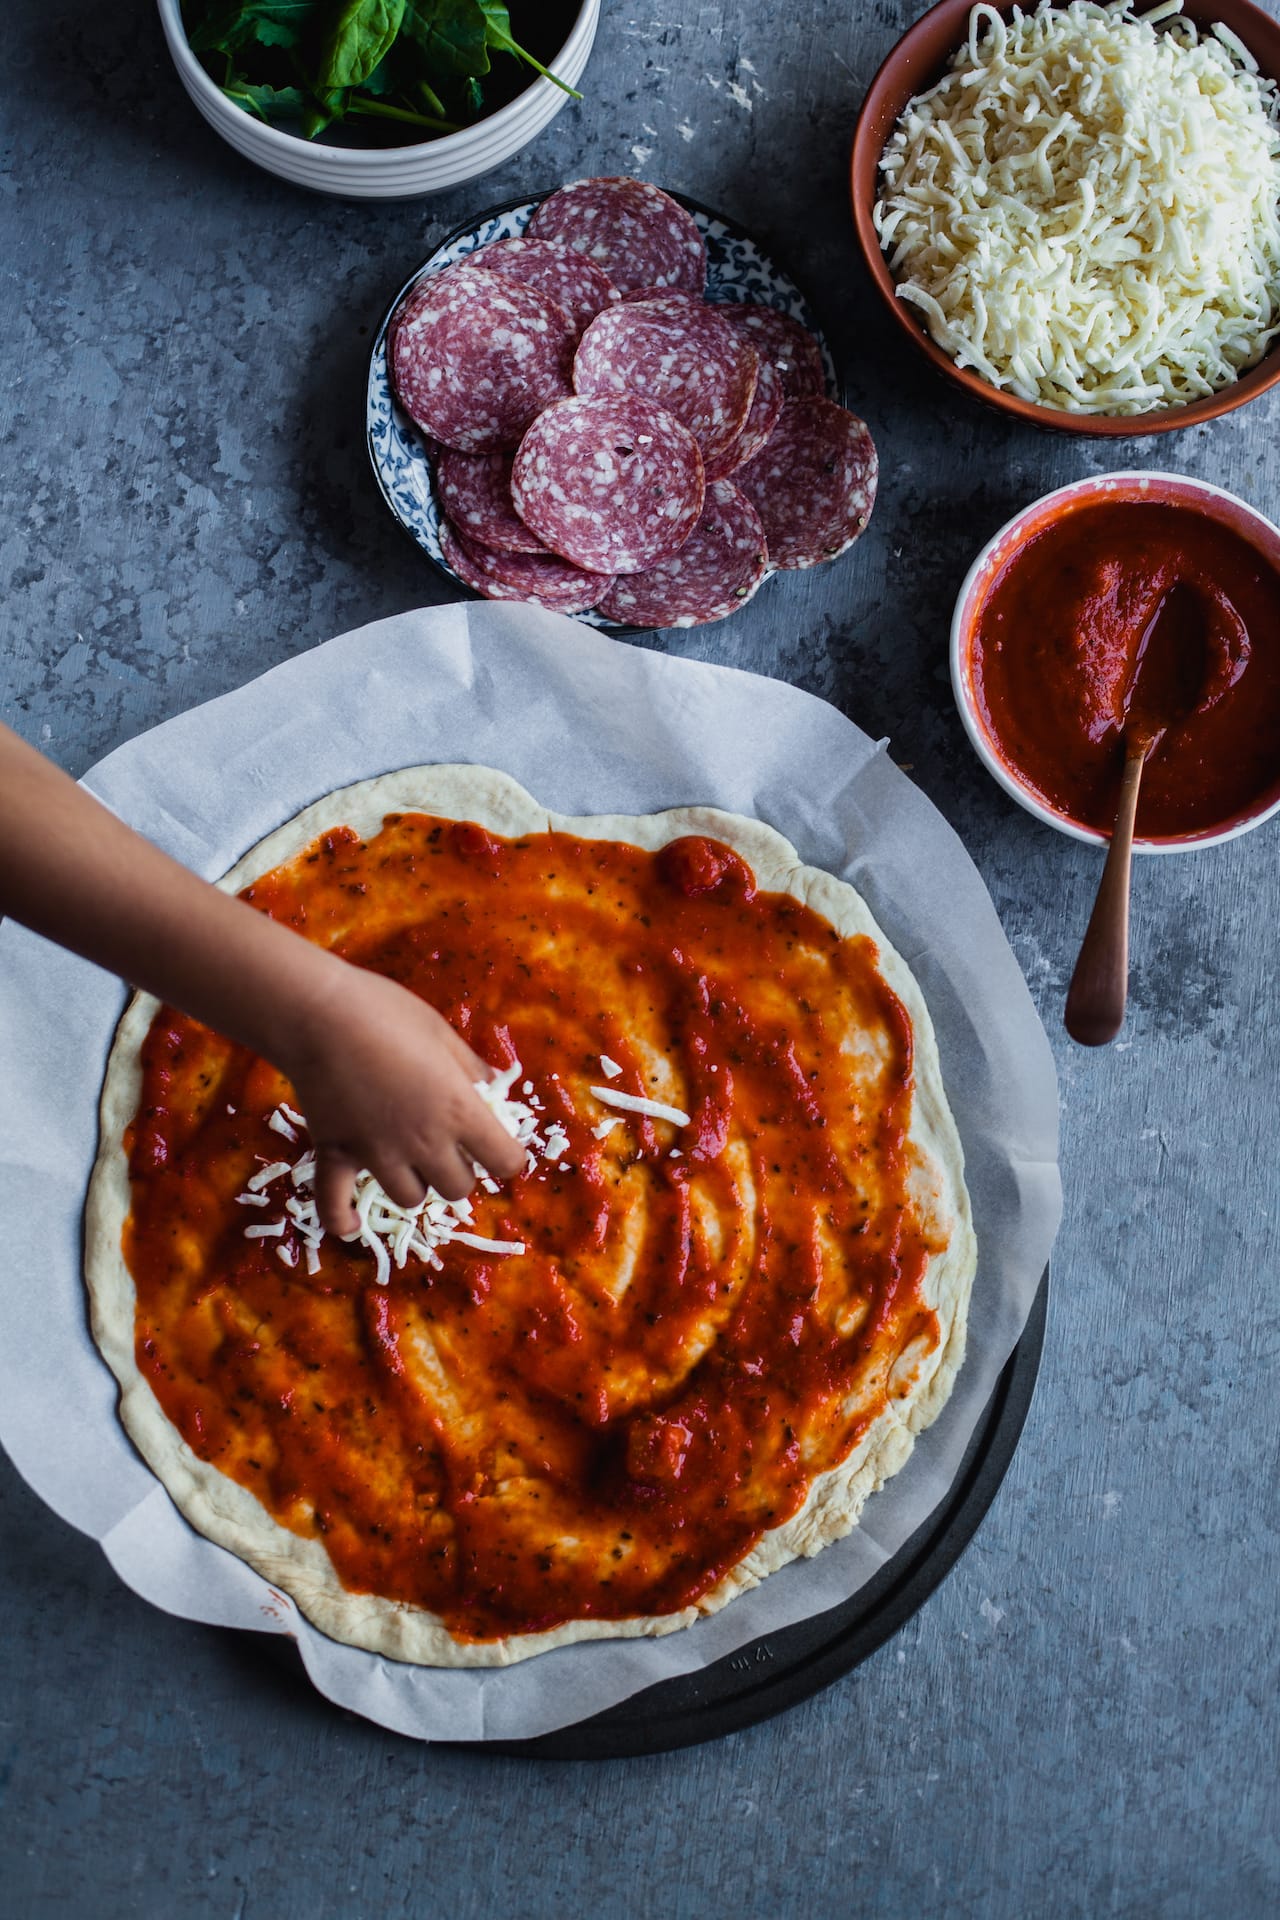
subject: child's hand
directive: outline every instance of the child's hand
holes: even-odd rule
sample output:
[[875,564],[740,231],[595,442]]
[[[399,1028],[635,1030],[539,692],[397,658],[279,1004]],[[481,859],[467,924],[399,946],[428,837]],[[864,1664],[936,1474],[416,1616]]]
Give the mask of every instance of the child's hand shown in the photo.
[[276,1063],[292,1082],[316,1148],[315,1192],[319,1216],[326,1230],[343,1236],[357,1229],[352,1187],[357,1172],[367,1166],[397,1205],[417,1206],[430,1185],[446,1199],[464,1198],[474,1187],[473,1160],[500,1181],[522,1171],[526,1154],[474,1092],[492,1074],[440,1015],[405,988],[364,969],[340,962],[317,1009],[304,1019],[300,1037],[272,1050]]
[[521,1171],[526,1155],[474,1092],[490,1071],[427,1004],[393,982],[341,960],[185,870],[139,836],[0,724],[0,819],[22,825],[0,841],[0,910],[127,979],[272,1061],[292,1082],[317,1148],[316,1198],[325,1230],[341,1234],[355,1231],[354,1176],[367,1166],[395,1202],[406,1207],[420,1203],[429,1184],[448,1200],[464,1197],[474,1186],[473,1159],[499,1181]]

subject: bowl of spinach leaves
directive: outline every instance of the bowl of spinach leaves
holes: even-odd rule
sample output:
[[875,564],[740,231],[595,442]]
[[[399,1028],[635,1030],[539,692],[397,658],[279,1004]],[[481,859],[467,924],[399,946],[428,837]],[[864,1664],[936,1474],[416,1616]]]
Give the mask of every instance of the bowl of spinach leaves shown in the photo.
[[531,140],[576,91],[595,35],[601,0],[158,0],[164,34],[184,87],[203,116],[244,157],[302,186],[353,198],[406,198],[455,186],[499,165]]

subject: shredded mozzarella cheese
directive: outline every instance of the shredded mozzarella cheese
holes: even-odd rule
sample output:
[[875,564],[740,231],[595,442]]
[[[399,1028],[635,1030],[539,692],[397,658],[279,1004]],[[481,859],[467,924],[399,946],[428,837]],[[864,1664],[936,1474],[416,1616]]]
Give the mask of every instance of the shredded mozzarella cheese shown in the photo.
[[621,1110],[654,1118],[667,1120],[678,1126],[687,1126],[691,1117],[685,1112],[671,1105],[653,1100],[645,1096],[631,1095],[611,1087],[601,1086],[590,1086],[591,1094],[604,1104]]
[[389,1282],[392,1262],[401,1271],[411,1255],[437,1270],[443,1264],[437,1249],[454,1241],[493,1254],[524,1254],[524,1242],[487,1239],[469,1232],[466,1225],[474,1211],[469,1200],[447,1201],[430,1188],[422,1204],[405,1209],[394,1202],[367,1169],[356,1176],[355,1201],[359,1225],[353,1238],[371,1250],[376,1262],[375,1278],[380,1285]]
[[1007,23],[989,4],[973,7],[966,42],[941,82],[907,104],[882,156],[882,192],[872,214],[901,298],[918,308],[933,339],[963,367],[1025,399],[1080,413],[1134,415],[1208,396],[1257,362],[1280,330],[1280,100],[1235,35],[1220,26],[1203,38],[1170,0],[1137,17],[1130,0],[1051,7],[1043,0],[1034,14],[1015,10]]
[[[368,1248],[374,1258],[376,1284],[387,1285],[394,1267],[402,1270],[411,1255],[436,1269],[443,1265],[437,1249],[452,1242],[491,1254],[522,1255],[526,1243],[479,1236],[468,1229],[474,1210],[469,1200],[448,1201],[431,1188],[418,1206],[405,1209],[392,1200],[368,1169],[356,1175],[354,1198],[359,1224],[351,1238]],[[280,1239],[275,1253],[288,1267],[296,1267],[301,1247],[309,1275],[320,1272],[319,1250],[325,1236],[314,1197],[316,1153],[309,1145],[294,1164],[281,1160],[262,1167],[247,1182],[247,1192],[236,1196],[238,1203],[257,1206],[272,1204],[267,1189],[287,1180],[293,1190],[274,1203],[283,1207],[282,1218],[245,1227],[244,1237],[251,1240]],[[477,1087],[478,1094],[507,1132],[528,1150],[527,1167],[535,1170],[540,1159],[560,1159],[570,1138],[560,1123],[553,1123],[543,1137],[533,1108],[542,1106],[534,1097],[529,1103],[511,1098],[511,1090],[521,1071],[519,1062]],[[297,1143],[306,1118],[284,1102],[267,1119],[271,1130]],[[498,1185],[477,1165],[476,1172],[486,1192],[498,1192]],[[532,1095],[532,1082],[524,1082],[524,1093]],[[559,1172],[572,1170],[562,1161]]]
[[[418,1206],[406,1208],[393,1201],[368,1169],[358,1172],[353,1189],[358,1225],[350,1239],[366,1247],[374,1257],[374,1282],[384,1286],[412,1257],[435,1269],[442,1266],[439,1249],[451,1243],[494,1255],[523,1255],[525,1242],[499,1240],[472,1232],[473,1204],[467,1199],[448,1201],[432,1188]],[[244,1237],[251,1240],[277,1240],[276,1256],[293,1269],[303,1253],[308,1275],[320,1271],[319,1251],[325,1237],[315,1200],[316,1153],[306,1143],[296,1162],[275,1161],[253,1173],[237,1200],[244,1205],[281,1207],[281,1217],[244,1227]],[[560,1174],[572,1173],[572,1164],[562,1157],[569,1145],[569,1134],[559,1121],[540,1129],[537,1116],[542,1107],[529,1080],[523,1081],[524,1100],[512,1098],[512,1089],[522,1069],[517,1061],[476,1090],[506,1131],[526,1148],[526,1171],[545,1179],[544,1164],[554,1162]],[[606,1106],[686,1126],[691,1116],[674,1106],[607,1086],[592,1086],[590,1092]],[[305,1117],[283,1102],[267,1120],[274,1132],[297,1142],[306,1130]],[[606,1137],[620,1122],[615,1113],[592,1129],[597,1140]],[[479,1165],[476,1174],[485,1192],[496,1193],[499,1187]],[[605,1072],[617,1064],[601,1056]],[[268,1189],[287,1189],[273,1200]]]
[[279,1178],[283,1174],[290,1172],[290,1164],[284,1161],[277,1161],[256,1171],[247,1182],[248,1192],[256,1193]]

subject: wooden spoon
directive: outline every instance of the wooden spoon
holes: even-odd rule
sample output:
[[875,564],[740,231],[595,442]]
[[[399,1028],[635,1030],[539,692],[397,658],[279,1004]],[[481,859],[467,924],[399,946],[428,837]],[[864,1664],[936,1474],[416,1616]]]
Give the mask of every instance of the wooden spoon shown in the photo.
[[1110,1042],[1122,1027],[1126,1007],[1129,963],[1129,908],[1132,847],[1140,785],[1144,767],[1170,727],[1186,719],[1199,703],[1206,675],[1207,654],[1204,610],[1194,589],[1177,582],[1163,596],[1139,643],[1125,703],[1125,761],[1115,823],[1099,888],[1066,998],[1064,1024],[1070,1036],[1082,1045],[1095,1046]]

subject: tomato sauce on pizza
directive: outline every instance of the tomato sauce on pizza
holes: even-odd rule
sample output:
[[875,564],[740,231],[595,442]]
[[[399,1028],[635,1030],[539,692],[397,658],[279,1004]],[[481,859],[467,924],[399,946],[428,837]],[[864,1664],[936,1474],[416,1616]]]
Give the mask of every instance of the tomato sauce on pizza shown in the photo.
[[[557,831],[504,838],[474,824],[402,811],[366,837],[337,827],[244,890],[256,908],[431,1001],[496,1069],[516,1061],[558,1149],[496,1192],[475,1194],[475,1235],[525,1250],[501,1255],[450,1243],[435,1267],[411,1258],[379,1285],[368,1248],[326,1238],[309,1272],[288,1234],[245,1236],[264,1209],[240,1203],[255,1175],[306,1147],[284,1146],[270,1119],[292,1091],[267,1063],[165,1008],[143,1041],[140,1107],[126,1138],[131,1189],[123,1250],[136,1286],[136,1361],[163,1409],[195,1454],[250,1490],[285,1529],[321,1541],[344,1588],[431,1610],[461,1643],[543,1631],[564,1622],[666,1615],[699,1602],[842,1461],[939,1344],[938,1315],[926,1300],[925,1270],[947,1238],[908,1132],[915,1081],[912,1025],[869,937],[845,935],[793,893],[759,891],[749,864],[726,843],[692,834],[654,850]],[[624,1112],[591,1091],[605,1087],[640,1104]],[[655,1103],[686,1117],[683,1124],[642,1109]]]

